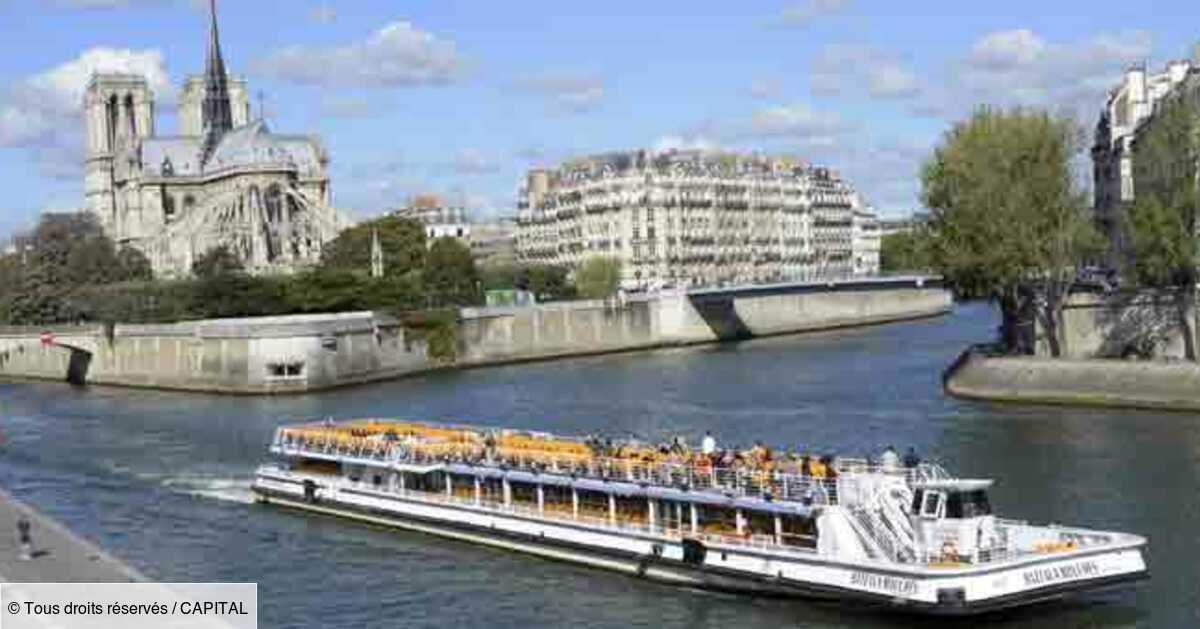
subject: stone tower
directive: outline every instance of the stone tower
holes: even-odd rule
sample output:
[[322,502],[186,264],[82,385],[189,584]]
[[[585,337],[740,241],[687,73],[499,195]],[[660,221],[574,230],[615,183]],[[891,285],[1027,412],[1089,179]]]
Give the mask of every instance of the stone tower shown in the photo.
[[144,76],[124,74],[96,74],[91,79],[85,91],[84,106],[86,154],[85,161],[85,194],[87,208],[97,215],[105,229],[117,239],[121,238],[123,222],[121,212],[124,206],[120,197],[119,184],[137,168],[137,149],[141,140],[155,136],[154,97]]

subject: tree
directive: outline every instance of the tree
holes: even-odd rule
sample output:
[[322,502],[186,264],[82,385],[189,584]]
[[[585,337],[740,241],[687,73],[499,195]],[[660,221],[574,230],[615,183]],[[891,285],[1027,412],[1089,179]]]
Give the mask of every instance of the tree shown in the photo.
[[399,276],[424,268],[427,242],[423,225],[417,221],[393,216],[388,216],[361,223],[343,231],[323,248],[321,265],[325,268],[356,271],[367,273],[371,270],[371,250],[372,234],[377,232],[384,259],[384,277]]
[[455,238],[443,237],[434,241],[428,252],[423,277],[425,287],[433,303],[438,306],[456,305],[461,306],[479,304],[481,296],[479,290],[479,275],[469,249]]
[[1137,199],[1127,218],[1134,252],[1131,270],[1140,284],[1152,287],[1173,289],[1175,294],[1176,318],[1184,340],[1185,355],[1190,360],[1197,360],[1195,299],[1197,249],[1196,236],[1197,209],[1200,204],[1197,175],[1200,156],[1200,119],[1193,104],[1179,96],[1169,96],[1160,103],[1158,110],[1143,129],[1134,145],[1134,187]]
[[574,284],[580,296],[586,299],[603,299],[614,295],[619,288],[621,277],[621,263],[619,259],[613,257],[597,256],[585,260],[575,272]]
[[153,279],[152,265],[147,257],[140,251],[134,248],[126,246],[117,251],[116,258],[118,269],[119,281],[149,281]]
[[1029,351],[1018,328],[1022,310],[1028,306],[1043,321],[1052,355],[1062,355],[1061,312],[1074,281],[1077,264],[1097,247],[1097,238],[1084,211],[1085,202],[1075,185],[1070,162],[1081,144],[1078,129],[1071,121],[1033,110],[1017,109],[1005,111],[982,108],[949,131],[922,169],[922,198],[931,213],[930,253],[934,265],[959,291],[995,299],[1002,313],[1002,340],[1008,351]]
[[922,229],[885,235],[881,240],[880,262],[881,270],[886,272],[907,271],[922,271],[930,268],[931,264],[929,252],[928,234]]
[[547,301],[571,299],[575,296],[574,288],[568,281],[566,269],[557,266],[537,264],[524,267],[518,271],[515,283],[517,288],[530,292],[540,301]]
[[245,268],[240,258],[226,245],[219,245],[209,250],[194,260],[192,266],[193,275],[201,279],[222,278],[243,272]]

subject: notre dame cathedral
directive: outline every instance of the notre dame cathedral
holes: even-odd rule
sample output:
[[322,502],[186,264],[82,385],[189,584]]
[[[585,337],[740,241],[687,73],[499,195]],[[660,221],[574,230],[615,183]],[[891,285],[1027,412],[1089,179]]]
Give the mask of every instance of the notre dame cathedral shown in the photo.
[[126,74],[99,74],[92,77],[84,97],[86,137],[85,190],[87,205],[116,243],[134,246],[148,257],[157,276],[177,277],[189,274],[194,259],[217,246],[226,245],[242,259],[246,269],[254,273],[289,272],[318,260],[322,245],[336,235],[342,226],[337,212],[331,207],[327,152],[315,137],[272,134],[263,120],[252,120],[245,81],[228,77],[221,51],[214,0],[210,4],[211,20],[205,74],[187,79],[179,99],[179,136],[157,136],[155,130],[155,102],[146,77]]

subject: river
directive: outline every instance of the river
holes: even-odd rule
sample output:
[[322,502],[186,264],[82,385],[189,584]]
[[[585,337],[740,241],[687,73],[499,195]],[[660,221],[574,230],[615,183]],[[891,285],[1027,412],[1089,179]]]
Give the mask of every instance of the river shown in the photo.
[[967,304],[946,317],[902,324],[738,343],[447,373],[300,397],[255,399],[102,388],[78,389],[56,384],[0,383],[0,484],[161,581],[257,581],[262,627],[644,626],[667,627],[919,627],[922,622],[801,601],[755,599],[672,588],[618,575],[400,531],[386,530],[254,504],[246,487],[275,426],[301,418],[383,416],[448,420],[571,432],[632,433],[652,439],[682,434],[696,441],[707,428],[724,444],[762,442],[859,456],[893,443],[901,451],[911,446],[962,476],[997,478],[991,500],[999,513],[1012,517],[1134,532],[1149,536],[1152,579],[1132,592],[1102,595],[1077,604],[1046,606],[984,619],[982,627],[1196,627],[1200,562],[1200,421],[1196,415],[997,405],[948,399],[941,390],[939,373],[965,345],[989,338],[996,320],[985,304]]

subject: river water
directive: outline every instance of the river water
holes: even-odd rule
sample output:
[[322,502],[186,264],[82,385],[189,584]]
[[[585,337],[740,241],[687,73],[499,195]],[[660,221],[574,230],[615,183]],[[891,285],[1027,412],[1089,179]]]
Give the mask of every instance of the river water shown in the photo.
[[992,504],[1004,516],[1135,532],[1150,537],[1152,579],[1137,590],[986,618],[980,627],[1183,627],[1199,625],[1200,540],[1200,417],[1181,414],[992,405],[949,399],[940,388],[940,372],[966,344],[988,339],[996,321],[986,305],[970,303],[944,318],[864,329],[683,349],[448,373],[315,395],[268,400],[111,389],[76,389],[58,384],[0,384],[0,484],[90,537],[157,580],[258,582],[262,627],[642,626],[669,627],[921,627],[920,621],[804,602],[719,595],[652,584],[629,577],[408,533],[284,511],[252,503],[247,486],[275,426],[301,418],[387,416],[515,426],[572,433],[603,431],[657,438],[680,434],[695,440],[710,428],[721,443],[764,443],[854,455],[912,446],[962,476],[996,477]]

